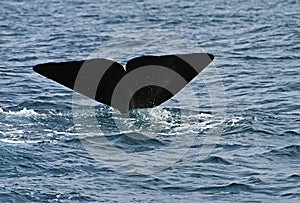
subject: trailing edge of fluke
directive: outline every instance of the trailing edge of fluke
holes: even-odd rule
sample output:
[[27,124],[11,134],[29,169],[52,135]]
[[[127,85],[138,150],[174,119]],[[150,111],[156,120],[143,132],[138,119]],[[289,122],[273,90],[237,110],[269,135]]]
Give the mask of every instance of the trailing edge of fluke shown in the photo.
[[151,108],[159,105],[168,100],[182,89],[206,67],[214,60],[214,55],[207,53],[194,53],[190,54],[167,55],[157,56],[142,56],[131,59],[127,62],[125,70],[121,64],[111,60],[100,58],[77,61],[53,63],[46,63],[37,65],[33,67],[34,71],[52,80],[99,102],[113,107],[117,109],[122,113],[127,113],[130,109],[143,108]]

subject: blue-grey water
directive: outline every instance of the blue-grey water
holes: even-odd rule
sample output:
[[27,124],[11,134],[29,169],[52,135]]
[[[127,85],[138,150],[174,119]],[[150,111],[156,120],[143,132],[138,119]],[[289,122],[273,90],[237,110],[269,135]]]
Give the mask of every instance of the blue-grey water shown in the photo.
[[[243,0],[189,1],[168,0],[154,1],[142,0],[136,1],[56,0],[52,1],[34,0],[0,0],[0,195],[0,202],[235,202],[300,202],[300,54],[300,4],[298,0],[275,1]],[[112,142],[122,151],[128,154],[143,153],[145,168],[156,158],[164,165],[170,158],[170,154],[154,157],[150,155],[165,147],[163,142],[173,143],[175,138],[191,133],[201,141],[190,143],[190,150],[179,160],[165,168],[148,173],[126,173],[126,167],[134,167],[134,163],[119,160],[108,150],[99,150],[106,159],[105,163],[89,153],[84,143],[85,136],[104,137],[102,133],[90,135],[79,130],[72,106],[76,102],[73,92],[33,72],[32,66],[40,63],[76,60],[90,58],[96,49],[98,56],[111,58],[123,63],[134,55],[197,51],[197,47],[215,55],[214,63],[207,70],[217,69],[217,76],[212,76],[205,71],[190,83],[193,95],[185,88],[177,99],[194,104],[192,96],[196,96],[199,106],[192,114],[187,116],[183,113],[189,105],[178,105],[174,99],[161,107],[132,112],[130,117],[125,117],[101,104],[95,106],[99,128],[108,138],[106,144]],[[202,148],[201,140],[210,129],[216,128],[216,118],[212,115],[211,104],[205,79],[211,76],[222,83],[223,89],[214,82],[210,88],[219,87],[226,97],[220,100],[226,107],[224,116],[221,120],[223,129],[221,133],[215,132],[219,136],[207,157],[200,158],[198,153]],[[131,140],[124,134],[137,132],[154,138],[145,141]],[[119,132],[114,129],[113,119],[125,124]],[[86,102],[82,108],[93,106]],[[149,46],[151,50],[142,49]]]

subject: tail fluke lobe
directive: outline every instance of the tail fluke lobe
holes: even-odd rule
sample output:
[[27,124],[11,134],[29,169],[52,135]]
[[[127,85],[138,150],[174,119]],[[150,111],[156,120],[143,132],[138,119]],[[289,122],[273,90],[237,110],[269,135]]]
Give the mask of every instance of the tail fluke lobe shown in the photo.
[[111,106],[111,100],[112,94],[118,82],[125,75],[125,71],[122,65],[116,62],[106,59],[98,58],[94,59],[78,61],[40,64],[33,67],[34,71],[56,82],[78,92],[95,100],[101,103]]

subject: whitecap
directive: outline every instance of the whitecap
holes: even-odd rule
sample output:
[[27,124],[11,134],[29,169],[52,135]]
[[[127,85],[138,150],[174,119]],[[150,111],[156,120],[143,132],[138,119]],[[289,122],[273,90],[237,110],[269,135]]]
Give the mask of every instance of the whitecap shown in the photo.
[[39,116],[44,116],[44,114],[40,114],[35,111],[32,109],[27,109],[26,107],[21,110],[19,111],[13,111],[9,110],[8,112],[4,111],[1,107],[0,109],[0,113],[8,115],[21,116],[28,117],[32,116],[36,116],[41,115]]
[[237,125],[235,124],[237,124],[241,121],[245,119],[246,118],[240,117],[234,117],[236,118],[231,118],[233,119],[229,120],[229,123],[231,123],[230,127],[233,127]]
[[12,144],[30,144],[39,143],[47,141],[50,141],[48,140],[22,140],[14,139],[2,138],[1,140],[0,138],[0,142],[2,142]]

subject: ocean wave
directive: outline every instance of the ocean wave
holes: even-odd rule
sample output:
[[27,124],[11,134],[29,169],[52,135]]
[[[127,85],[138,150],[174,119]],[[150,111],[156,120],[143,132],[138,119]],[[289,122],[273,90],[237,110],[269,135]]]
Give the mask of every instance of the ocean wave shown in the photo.
[[293,144],[295,145],[291,145],[284,147],[280,148],[271,150],[264,153],[262,154],[272,157],[277,157],[284,158],[282,157],[289,158],[299,158],[300,154],[300,145],[299,145]]
[[2,138],[4,139],[0,139],[0,142],[12,144],[33,144],[38,143],[51,142],[51,140],[26,140],[16,139]]
[[231,163],[225,159],[218,156],[212,156],[206,159],[200,161],[202,162],[205,163],[217,164],[230,165],[231,165]]
[[207,186],[196,188],[188,188],[176,186],[170,186],[161,188],[163,189],[163,190],[176,192],[176,191],[195,192],[205,191],[218,192],[228,192],[237,193],[240,191],[252,191],[253,189],[250,185],[238,183],[233,182],[226,185]]

